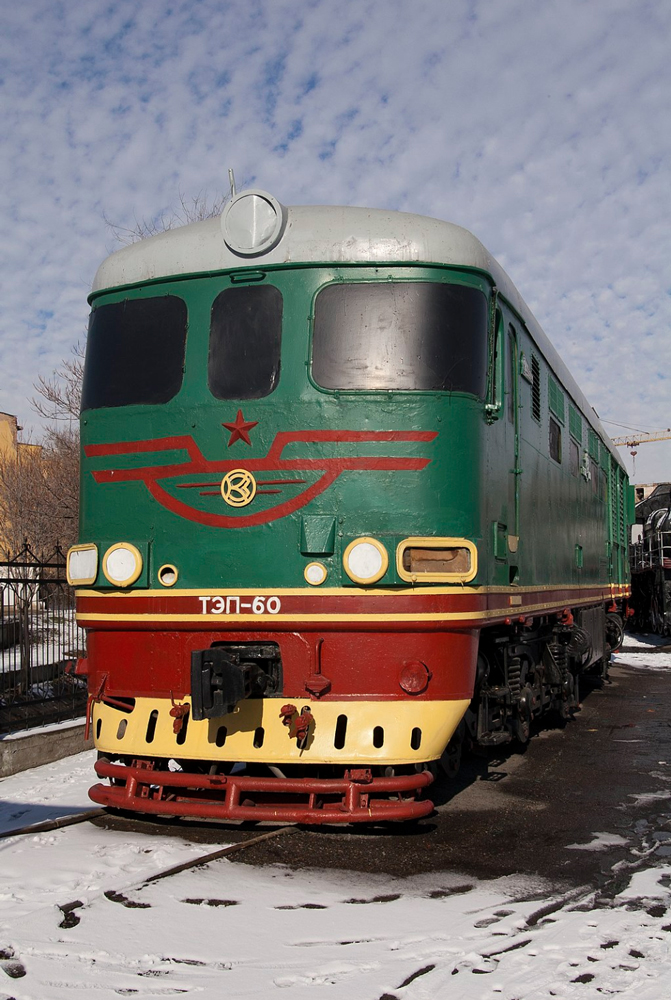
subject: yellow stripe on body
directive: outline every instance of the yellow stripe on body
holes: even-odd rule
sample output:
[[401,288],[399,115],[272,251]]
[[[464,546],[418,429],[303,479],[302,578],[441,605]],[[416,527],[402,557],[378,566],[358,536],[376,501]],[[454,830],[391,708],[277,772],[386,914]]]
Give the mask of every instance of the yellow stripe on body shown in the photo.
[[305,596],[311,598],[339,596],[353,597],[416,596],[453,596],[459,594],[515,594],[558,590],[569,591],[601,590],[605,593],[610,593],[615,589],[630,591],[627,585],[605,583],[589,585],[579,584],[555,584],[532,586],[471,586],[458,584],[440,587],[418,582],[416,586],[410,587],[379,588],[373,587],[362,588],[354,586],[347,587],[258,588],[218,589],[164,588],[158,589],[138,588],[121,591],[77,588],[75,596],[89,599],[155,597],[169,598],[211,596],[269,597]]
[[[178,743],[170,714],[171,702],[166,699],[138,698],[131,714],[101,703],[93,705],[93,733],[97,749],[108,754],[200,760],[259,762],[277,764],[341,764],[345,766],[395,765],[439,759],[470,703],[466,700],[442,701],[361,701],[319,702],[308,699],[282,697],[270,699],[242,701],[230,715],[212,720],[195,721],[189,717],[183,744]],[[299,710],[306,704],[315,718],[315,726],[307,747],[301,751],[280,718],[280,708],[288,702]],[[334,746],[337,721],[342,715],[348,719],[343,749]],[[383,746],[373,746],[373,731],[377,726],[384,730]],[[421,743],[415,751],[411,746],[413,729],[421,729]],[[262,747],[254,746],[255,734],[263,728]],[[221,743],[221,727],[227,727],[224,746],[217,746],[217,737]],[[152,736],[150,723],[151,711],[158,711]],[[147,743],[148,730],[153,738]]]

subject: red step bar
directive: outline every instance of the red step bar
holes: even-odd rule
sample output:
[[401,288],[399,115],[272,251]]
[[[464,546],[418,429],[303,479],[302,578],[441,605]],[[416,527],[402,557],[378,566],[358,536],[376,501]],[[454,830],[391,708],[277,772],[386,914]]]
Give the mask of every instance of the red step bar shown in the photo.
[[353,769],[346,771],[343,778],[327,779],[299,778],[262,778],[239,775],[208,775],[155,769],[151,761],[136,761],[130,766],[114,764],[102,757],[94,766],[98,777],[110,779],[110,784],[96,784],[89,791],[89,798],[105,807],[162,815],[228,820],[275,821],[308,824],[369,822],[416,819],[431,813],[434,807],[430,800],[417,800],[416,795],[433,781],[433,775],[427,770],[411,775],[374,778],[370,769]]

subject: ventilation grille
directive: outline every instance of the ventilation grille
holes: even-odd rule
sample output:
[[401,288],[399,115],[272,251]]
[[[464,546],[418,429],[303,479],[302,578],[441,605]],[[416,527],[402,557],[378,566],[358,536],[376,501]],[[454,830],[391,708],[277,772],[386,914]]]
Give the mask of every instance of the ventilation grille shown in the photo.
[[619,526],[619,534],[618,543],[624,546],[626,543],[626,528],[625,505],[625,491],[622,471],[620,471],[618,478],[618,504]]
[[583,428],[581,414],[569,402],[569,425],[570,433],[575,440],[580,444],[582,444],[583,436]]
[[563,393],[559,385],[551,375],[548,375],[548,401],[549,407],[561,423],[565,423],[565,403]]
[[531,359],[532,387],[532,415],[533,419],[540,423],[541,417],[541,397],[540,374],[540,365],[538,357],[532,354]]
[[609,493],[611,517],[611,534],[613,542],[617,543],[618,529],[618,514],[617,509],[618,503],[617,482],[618,467],[614,460],[611,462],[610,477],[610,489]]

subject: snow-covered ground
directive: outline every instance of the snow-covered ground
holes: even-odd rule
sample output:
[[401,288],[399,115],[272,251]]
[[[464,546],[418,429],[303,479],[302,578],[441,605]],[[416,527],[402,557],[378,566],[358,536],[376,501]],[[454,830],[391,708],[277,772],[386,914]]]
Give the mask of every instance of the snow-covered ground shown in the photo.
[[[671,789],[662,787],[652,801],[622,803],[626,810],[652,806],[654,823],[638,843],[629,842],[628,858],[614,866],[620,880],[609,896],[586,886],[558,896],[552,886],[517,875],[484,883],[451,871],[398,879],[345,872],[292,870],[282,866],[255,868],[227,858],[148,885],[142,881],[156,872],[214,849],[181,838],[106,831],[88,824],[0,840],[3,877],[0,894],[0,1000],[51,1000],[129,996],[145,998],[191,995],[207,998],[289,996],[358,1000],[448,998],[459,1000],[602,1000],[607,996],[653,1000],[671,999]],[[0,781],[0,832],[87,808],[94,753],[89,752]],[[613,831],[596,829],[589,843],[570,845],[575,850],[605,851],[628,842]],[[671,667],[671,655],[669,653],[619,653],[618,662],[630,664],[632,655],[647,655],[661,670]],[[671,762],[659,761],[660,780],[671,781]],[[624,648],[640,642],[627,635]]]
[[[612,657],[614,663],[645,669],[666,670],[671,669],[671,638],[652,634],[635,634],[625,633],[624,641],[622,649]],[[670,652],[662,652],[662,648],[668,648]]]
[[[0,996],[36,1000],[84,997],[200,995],[204,997],[265,997],[293,987],[299,995],[362,1000],[443,997],[523,1000],[613,995],[658,1000],[671,995],[671,866],[642,867],[613,899],[598,898],[587,886],[556,898],[545,884],[516,876],[483,883],[452,872],[405,878],[294,870],[281,866],[258,869],[226,859],[146,886],[142,880],[157,871],[214,849],[177,838],[105,831],[87,824],[0,842],[4,876],[0,896],[0,965],[6,973]],[[88,753],[3,780],[0,829],[86,807],[93,755]],[[608,833],[597,833],[592,843],[574,848],[594,850],[613,842]],[[79,900],[68,918],[59,907]],[[632,853],[633,866],[643,860]]]

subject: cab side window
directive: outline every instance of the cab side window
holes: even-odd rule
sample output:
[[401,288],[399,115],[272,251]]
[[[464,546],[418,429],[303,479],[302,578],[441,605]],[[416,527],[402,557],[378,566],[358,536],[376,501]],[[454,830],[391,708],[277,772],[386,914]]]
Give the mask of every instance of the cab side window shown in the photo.
[[212,304],[208,364],[208,384],[211,392],[217,399],[257,399],[271,394],[279,382],[283,303],[282,295],[277,287],[270,285],[252,286],[226,289],[219,294]]
[[317,385],[327,389],[372,391],[381,390],[438,390],[470,393],[481,398],[485,397],[487,372],[488,305],[485,294],[477,288],[448,283],[402,281],[398,282],[354,282],[328,285],[319,292],[315,301],[312,359],[312,376]]
[[580,471],[580,451],[577,442],[571,438],[569,442],[569,470],[571,475],[577,477]]
[[549,422],[549,447],[550,457],[556,462],[561,463],[562,459],[562,451],[561,428],[557,421],[550,417]]

